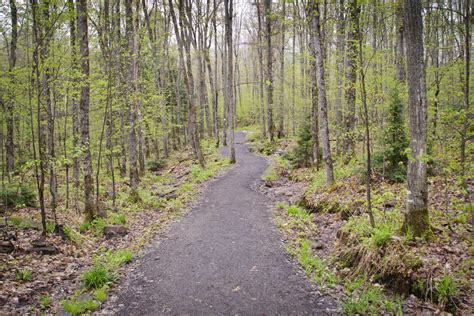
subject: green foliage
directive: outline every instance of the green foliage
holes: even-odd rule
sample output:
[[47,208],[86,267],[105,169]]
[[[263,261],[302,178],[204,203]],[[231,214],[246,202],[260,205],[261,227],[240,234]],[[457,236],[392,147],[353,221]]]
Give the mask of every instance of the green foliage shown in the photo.
[[[391,95],[389,110],[389,114],[387,120],[387,125],[384,131],[384,151],[375,153],[373,159],[373,169],[379,172],[384,172],[384,176],[385,176],[393,181],[402,182],[406,180],[406,165],[408,160],[406,150],[409,145],[404,119],[403,108],[403,104],[399,94],[398,88],[394,88]],[[383,166],[385,163],[385,171]]]
[[131,262],[133,258],[133,254],[131,250],[127,249],[120,249],[115,251],[109,250],[109,251],[105,253],[105,264],[110,270],[114,270],[118,268],[127,263]]
[[94,296],[95,300],[100,301],[98,302],[104,303],[108,298],[107,290],[107,286],[105,286],[99,289],[94,290]]
[[111,277],[107,269],[104,265],[100,264],[96,264],[89,270],[85,272],[82,276],[82,280],[84,284],[87,288],[94,289],[100,288],[107,284],[110,280],[111,282]]
[[126,216],[123,214],[116,213],[112,213],[110,217],[108,217],[107,221],[109,224],[116,225],[122,225],[126,223]]
[[40,229],[41,227],[41,225],[39,223],[31,221],[31,220],[20,218],[22,217],[10,217],[9,220],[12,225],[20,229]]
[[384,305],[382,293],[380,288],[372,286],[368,286],[364,288],[358,296],[352,294],[343,304],[343,308],[345,313],[349,315],[377,315],[381,307]]
[[337,279],[334,273],[329,270],[324,262],[318,258],[314,257],[312,253],[310,240],[306,239],[302,239],[300,242],[300,246],[296,252],[296,255],[300,264],[306,273],[307,275],[311,276],[312,280],[321,286],[325,286],[332,287],[336,283]]
[[373,230],[371,238],[376,247],[381,247],[387,244],[394,233],[391,225],[384,224],[380,226],[378,226]]
[[458,282],[448,274],[447,275],[446,271],[441,280],[437,281],[435,285],[436,292],[438,299],[438,303],[443,306],[445,306],[452,302],[452,301],[457,295],[459,291],[460,286]]
[[28,269],[24,268],[24,269],[17,270],[16,275],[16,280],[24,282],[28,282],[32,281],[33,277],[32,276],[32,271]]
[[5,187],[0,188],[0,197],[2,204],[6,204],[7,206],[18,207],[23,207],[27,206],[31,207],[35,206],[36,196],[33,190],[28,186],[22,184],[18,185],[9,184],[4,186]]
[[156,161],[147,161],[147,169],[153,172],[155,172],[161,170],[166,164],[165,160],[160,160]]
[[309,116],[303,123],[300,128],[298,134],[297,145],[290,154],[285,157],[291,162],[292,167],[296,168],[307,167],[311,167],[313,158],[312,151],[312,138],[311,123],[311,119]]
[[91,299],[88,299],[83,301],[71,300],[66,300],[62,302],[62,305],[65,311],[73,315],[79,315],[83,314],[87,312],[92,312],[96,310],[99,306],[99,304],[95,302]]
[[307,211],[295,205],[292,205],[287,208],[287,214],[291,217],[295,217],[304,220],[308,220],[310,216]]
[[196,165],[191,168],[191,178],[192,176],[194,182],[199,183],[201,183],[207,180],[213,176],[214,172],[208,168],[203,168],[199,166]]
[[41,308],[44,309],[48,308],[51,305],[52,301],[51,303],[51,298],[47,295],[40,297],[39,303]]
[[278,173],[277,173],[276,169],[272,166],[270,166],[265,172],[263,176],[260,178],[266,183],[270,183],[275,181],[279,179]]

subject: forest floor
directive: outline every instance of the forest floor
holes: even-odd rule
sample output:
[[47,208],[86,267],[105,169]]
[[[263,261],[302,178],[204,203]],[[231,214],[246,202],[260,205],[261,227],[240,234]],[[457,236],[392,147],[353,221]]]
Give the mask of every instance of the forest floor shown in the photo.
[[[130,197],[127,179],[116,175],[117,204],[113,207],[110,200],[111,185],[110,178],[106,175],[102,176],[100,201],[102,210],[107,210],[108,218],[98,218],[90,223],[84,223],[81,211],[81,198],[76,198],[72,191],[68,209],[64,200],[60,199],[57,214],[59,223],[63,223],[64,234],[60,236],[53,233],[54,227],[50,212],[48,208],[48,233],[45,238],[41,237],[41,226],[39,212],[35,207],[18,207],[9,209],[6,214],[8,225],[0,224],[0,239],[5,249],[12,247],[13,251],[9,253],[0,253],[0,314],[55,314],[59,313],[78,314],[100,310],[107,299],[113,299],[116,284],[120,283],[121,277],[129,271],[129,266],[139,259],[149,242],[165,231],[169,224],[180,217],[184,216],[201,191],[211,179],[217,176],[229,166],[228,160],[220,155],[212,143],[203,142],[203,151],[207,162],[205,170],[198,166],[188,151],[177,151],[164,162],[142,177],[138,192],[139,200]],[[38,240],[45,246],[42,251],[33,245]],[[65,179],[60,179],[61,184],[65,184]]]
[[[346,314],[435,315],[472,315],[474,311],[474,279],[472,225],[468,220],[473,206],[465,200],[465,195],[455,178],[430,177],[430,209],[431,233],[427,239],[418,239],[401,232],[405,196],[405,184],[391,182],[378,174],[374,174],[372,199],[376,228],[371,228],[366,210],[366,186],[360,172],[364,167],[356,162],[346,166],[335,163],[336,184],[326,187],[324,168],[293,168],[289,160],[296,144],[293,139],[283,139],[271,144],[261,138],[257,132],[251,136],[252,148],[268,157],[270,165],[261,179],[265,182],[259,189],[273,202],[276,223],[283,237],[286,251],[296,260],[309,278],[321,292],[331,296]],[[468,182],[470,193],[474,188],[474,183]]]
[[147,253],[134,267],[117,298],[109,301],[105,312],[134,315],[179,314],[327,314],[335,311],[337,307],[333,300],[323,295],[314,287],[286,254],[282,246],[280,235],[274,225],[270,200],[257,190],[261,183],[260,177],[267,167],[267,159],[250,152],[243,133],[236,133],[236,148],[237,164],[223,176],[210,183],[202,194],[198,203],[187,216],[171,227],[164,238],[152,245]]

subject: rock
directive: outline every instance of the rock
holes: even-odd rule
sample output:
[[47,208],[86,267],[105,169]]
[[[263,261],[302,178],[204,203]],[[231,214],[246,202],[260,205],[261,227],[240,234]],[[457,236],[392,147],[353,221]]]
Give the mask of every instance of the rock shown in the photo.
[[1,240],[0,243],[0,253],[10,253],[14,251],[14,247],[13,243],[9,240]]
[[127,228],[121,225],[109,225],[104,228],[104,237],[105,235],[106,239],[109,239],[117,237],[122,237],[128,234],[128,232]]
[[316,250],[320,250],[324,248],[324,245],[321,243],[317,242],[313,242],[312,245],[312,249]]

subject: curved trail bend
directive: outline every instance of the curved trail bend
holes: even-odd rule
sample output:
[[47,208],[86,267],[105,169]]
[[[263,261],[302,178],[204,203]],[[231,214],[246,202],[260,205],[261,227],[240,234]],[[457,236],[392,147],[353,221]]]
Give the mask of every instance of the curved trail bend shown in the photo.
[[270,201],[254,189],[267,166],[266,160],[250,152],[243,133],[236,133],[236,150],[237,164],[218,179],[214,181],[203,191],[199,202],[189,214],[171,227],[163,240],[157,242],[133,272],[133,278],[125,292],[121,293],[117,302],[121,306],[120,315],[155,315],[159,314],[186,315],[225,315],[328,314],[334,310],[334,303],[328,298],[321,295],[317,291],[289,260],[282,247],[279,235],[272,220]]

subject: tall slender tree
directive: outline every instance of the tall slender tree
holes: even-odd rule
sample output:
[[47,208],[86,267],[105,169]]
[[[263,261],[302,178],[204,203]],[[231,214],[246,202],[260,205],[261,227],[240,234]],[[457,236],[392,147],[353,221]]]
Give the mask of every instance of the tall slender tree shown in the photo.
[[420,1],[416,0],[404,0],[404,8],[406,35],[406,49],[409,107],[410,147],[410,151],[408,163],[407,185],[407,210],[403,227],[405,231],[411,231],[414,236],[422,236],[429,230],[428,199],[427,170],[426,158],[427,152],[427,104],[425,70],[423,50],[423,33],[422,6]]

